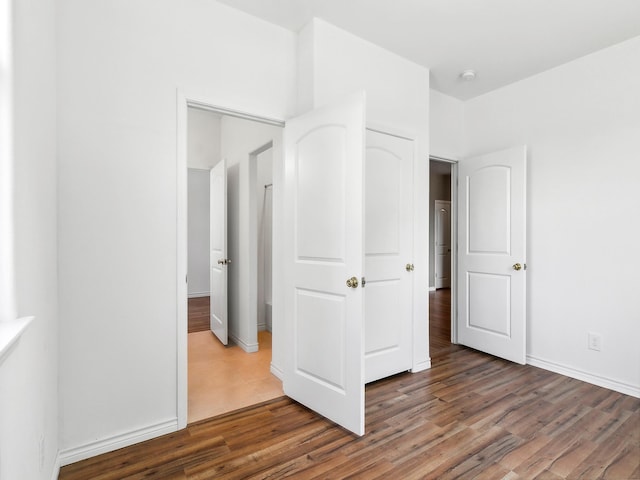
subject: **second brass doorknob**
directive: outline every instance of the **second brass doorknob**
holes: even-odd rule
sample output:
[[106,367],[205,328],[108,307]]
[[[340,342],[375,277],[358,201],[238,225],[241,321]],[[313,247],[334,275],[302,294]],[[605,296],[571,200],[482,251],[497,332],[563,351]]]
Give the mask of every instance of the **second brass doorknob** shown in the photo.
[[359,283],[357,278],[355,277],[351,277],[346,281],[346,285],[350,288],[357,288]]

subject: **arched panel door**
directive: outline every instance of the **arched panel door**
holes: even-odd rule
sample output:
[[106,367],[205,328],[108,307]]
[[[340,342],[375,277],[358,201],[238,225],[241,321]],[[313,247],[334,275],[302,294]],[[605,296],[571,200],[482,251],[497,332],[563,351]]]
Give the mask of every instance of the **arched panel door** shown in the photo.
[[362,93],[351,96],[339,103],[315,110],[287,122],[285,127],[284,194],[285,209],[284,216],[285,295],[284,326],[286,364],[283,370],[283,388],[286,395],[359,435],[364,434],[364,351],[363,298],[361,284],[363,268],[363,174],[365,118],[365,101]]

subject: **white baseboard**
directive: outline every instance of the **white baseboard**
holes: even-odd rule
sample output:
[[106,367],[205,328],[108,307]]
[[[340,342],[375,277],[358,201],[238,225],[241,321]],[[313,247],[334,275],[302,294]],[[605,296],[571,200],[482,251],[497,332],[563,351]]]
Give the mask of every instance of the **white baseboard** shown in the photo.
[[430,292],[435,291],[436,291],[436,287],[434,286],[430,286],[429,289]]
[[257,327],[258,331],[263,331],[268,330],[268,327],[266,323],[262,322],[263,323],[258,323]]
[[193,298],[208,297],[210,296],[210,292],[195,292],[193,293],[188,293],[188,298]]
[[51,476],[51,480],[58,480],[61,466],[60,459],[60,452],[57,453],[57,454],[54,462]]
[[640,387],[590,373],[564,365],[549,361],[529,355],[527,355],[527,364],[560,374],[579,380],[635,397],[640,399]]
[[275,376],[282,381],[283,379],[283,371],[278,367],[272,363],[271,362],[270,368],[270,372]]
[[257,352],[259,347],[258,343],[250,344],[243,341],[236,336],[230,333],[228,335],[231,340],[237,345],[241,347],[244,351],[248,353],[252,353]]
[[426,370],[431,368],[431,361],[430,356],[429,358],[425,360],[413,365],[413,366],[410,370],[411,373],[415,373]]
[[101,454],[112,451],[163,435],[177,431],[178,427],[177,418],[146,427],[134,430],[73,448],[61,451],[59,455],[59,464],[63,466]]

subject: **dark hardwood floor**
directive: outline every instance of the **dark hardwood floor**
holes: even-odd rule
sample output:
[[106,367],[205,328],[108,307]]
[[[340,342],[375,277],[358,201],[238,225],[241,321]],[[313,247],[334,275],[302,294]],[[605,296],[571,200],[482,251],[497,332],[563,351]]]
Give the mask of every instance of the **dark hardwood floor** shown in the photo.
[[517,365],[449,342],[449,318],[445,308],[450,299],[449,292],[441,290],[430,295],[432,369],[414,374],[404,373],[368,385],[366,389],[366,436],[357,437],[285,397],[197,423],[181,431],[64,467],[59,479],[281,479],[496,479],[609,479],[624,480],[640,478],[640,400],[530,366]]
[[210,327],[210,297],[205,297],[188,298],[188,333],[207,331]]

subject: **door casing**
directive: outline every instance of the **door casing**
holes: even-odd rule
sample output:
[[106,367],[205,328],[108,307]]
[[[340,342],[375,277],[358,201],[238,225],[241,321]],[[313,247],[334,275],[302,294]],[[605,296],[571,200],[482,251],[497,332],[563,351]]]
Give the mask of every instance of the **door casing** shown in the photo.
[[[457,262],[458,253],[457,236],[457,217],[458,207],[457,203],[458,185],[458,169],[457,160],[434,156],[430,156],[429,159],[451,164],[451,208],[450,212],[451,218],[451,297],[450,315],[451,335],[451,343],[458,344],[457,323]],[[431,209],[429,209],[429,215],[431,215]]]
[[[177,225],[176,244],[177,250],[176,275],[176,299],[177,303],[176,324],[176,403],[177,430],[187,427],[188,359],[187,342],[188,338],[187,277],[186,279],[188,262],[187,251],[187,114],[189,107],[196,108],[220,114],[281,127],[285,124],[284,120],[261,116],[221,106],[200,96],[189,94],[177,89],[176,102],[177,121],[176,128],[177,141],[176,162],[176,219]],[[280,241],[276,206],[280,200],[278,192],[274,190],[273,204],[274,208],[274,221],[273,225],[274,245]],[[280,295],[278,278],[279,252],[276,247],[273,260],[274,268],[273,297]],[[281,175],[279,163],[274,161],[274,180]],[[277,377],[279,372],[275,369],[272,362],[271,370]],[[276,303],[274,300],[274,315],[278,315]],[[276,343],[274,330],[274,344]]]

